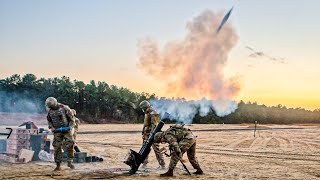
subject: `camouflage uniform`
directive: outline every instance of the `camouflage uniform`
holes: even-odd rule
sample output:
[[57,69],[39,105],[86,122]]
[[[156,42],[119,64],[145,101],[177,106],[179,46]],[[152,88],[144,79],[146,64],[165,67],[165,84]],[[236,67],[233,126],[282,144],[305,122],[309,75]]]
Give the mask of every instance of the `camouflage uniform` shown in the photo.
[[[160,120],[160,116],[157,112],[153,110],[151,106],[145,110],[144,125],[142,131],[142,135],[143,143],[145,143],[148,139],[150,135],[153,131],[156,126],[159,122]],[[155,153],[157,160],[162,168],[165,168],[165,162],[162,154],[160,151],[159,147],[159,143],[154,143],[153,142],[152,147]],[[143,166],[145,166],[149,163],[148,158],[150,156],[147,156],[143,163]]]
[[80,124],[80,120],[76,117],[75,118],[76,112],[76,110],[72,109],[73,114],[75,119],[75,125],[73,134],[74,142],[75,142],[74,144],[74,148],[75,152],[80,152],[80,150],[77,144],[76,139],[77,134],[79,125]]
[[[73,128],[75,125],[75,120],[73,114],[71,110],[68,106],[62,104],[58,104],[58,107],[55,109],[51,108],[48,113],[47,117],[49,128],[50,130],[53,126],[56,129],[61,127],[65,127],[69,126]],[[69,162],[71,162],[74,156],[73,145],[74,147],[74,142],[72,134],[72,130],[67,132],[54,132],[54,138],[53,142],[54,152],[54,158],[56,163],[60,163],[62,158],[62,147],[63,141],[65,142],[67,149],[68,153],[67,160]]]
[[80,122],[80,121],[76,116],[75,119],[75,124],[73,137],[75,141],[76,140],[76,136],[77,136],[78,129]]
[[184,125],[177,124],[172,126],[164,132],[160,132],[155,135],[155,142],[161,142],[161,140],[169,144],[170,146],[170,150],[172,151],[171,158],[169,166],[169,169],[173,170],[176,166],[178,162],[182,157],[185,152],[187,152],[187,155],[189,160],[191,164],[197,171],[202,173],[202,171],[196,157],[195,158],[196,148],[196,136],[193,135],[190,129],[187,129],[182,126]]

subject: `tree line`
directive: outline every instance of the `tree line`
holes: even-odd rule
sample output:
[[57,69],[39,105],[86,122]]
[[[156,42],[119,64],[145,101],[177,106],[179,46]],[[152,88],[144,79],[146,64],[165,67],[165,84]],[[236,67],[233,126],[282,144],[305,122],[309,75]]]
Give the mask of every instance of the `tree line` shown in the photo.
[[[64,76],[60,78],[38,78],[32,74],[28,74],[21,76],[16,73],[11,76],[0,80],[0,112],[18,112],[41,113],[45,113],[46,111],[44,104],[46,98],[52,96],[58,99],[58,101],[69,106],[77,111],[77,116],[90,123],[104,123],[112,121],[131,123],[138,123],[143,121],[143,113],[138,104],[143,100],[157,99],[158,97],[154,94],[133,92],[129,89],[108,84],[100,81],[96,82],[92,80],[87,84],[82,81],[76,80],[72,80],[68,77]],[[201,117],[198,112],[193,120],[193,123],[251,123],[255,121],[262,123],[291,124],[290,123],[320,123],[320,109],[316,109],[312,111],[301,108],[288,108],[280,104],[276,106],[269,107],[265,105],[261,105],[255,103],[239,101],[236,111],[224,117],[218,117],[213,109],[207,116]],[[33,104],[32,108],[27,107]]]

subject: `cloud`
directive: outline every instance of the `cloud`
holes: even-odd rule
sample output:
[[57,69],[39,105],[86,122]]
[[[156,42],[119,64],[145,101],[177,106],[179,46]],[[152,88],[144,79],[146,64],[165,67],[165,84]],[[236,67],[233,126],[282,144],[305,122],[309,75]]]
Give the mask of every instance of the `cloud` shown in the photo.
[[262,58],[266,58],[272,61],[279,63],[286,64],[285,58],[280,58],[269,55],[261,51],[258,51],[253,48],[249,46],[244,47],[252,52],[251,53],[250,55],[249,53],[249,57],[253,58],[257,58],[261,57]]

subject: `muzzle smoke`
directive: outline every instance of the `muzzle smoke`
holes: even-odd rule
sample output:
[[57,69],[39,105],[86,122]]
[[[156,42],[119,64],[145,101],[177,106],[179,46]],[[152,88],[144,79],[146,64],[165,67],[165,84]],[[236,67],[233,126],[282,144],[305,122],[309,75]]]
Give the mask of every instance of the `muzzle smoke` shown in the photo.
[[156,42],[150,39],[145,39],[139,42],[139,61],[138,66],[147,72],[147,74],[166,84],[166,92],[167,96],[176,97],[183,97],[189,99],[199,99],[195,101],[181,101],[180,99],[172,100],[155,100],[152,104],[156,110],[161,111],[165,108],[169,111],[176,112],[177,119],[189,119],[194,116],[194,113],[187,114],[192,108],[199,108],[201,115],[206,115],[208,109],[213,108],[217,114],[222,116],[235,110],[236,108],[236,103],[230,100],[236,96],[240,90],[239,77],[225,78],[223,69],[226,65],[229,53],[236,43],[238,38],[232,27],[227,23],[217,35],[216,30],[223,16],[223,13],[217,14],[207,10],[186,24],[187,33],[184,39],[173,41],[166,43],[162,50],[159,48]]

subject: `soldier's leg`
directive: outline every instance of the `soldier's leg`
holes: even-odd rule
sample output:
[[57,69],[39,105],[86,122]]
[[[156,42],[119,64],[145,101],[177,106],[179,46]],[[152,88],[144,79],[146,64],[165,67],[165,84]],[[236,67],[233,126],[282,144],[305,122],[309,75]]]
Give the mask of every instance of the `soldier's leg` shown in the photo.
[[60,164],[61,166],[62,153],[62,149],[63,137],[62,133],[54,133],[53,145],[54,149],[54,157],[56,164],[56,169],[55,167],[54,171],[60,171],[61,169]]
[[[143,144],[148,140],[149,136],[150,135],[144,135],[142,136]],[[146,167],[149,161],[148,162],[149,156],[149,154],[145,159],[143,163],[143,167]]]
[[177,156],[174,152],[171,156],[171,158],[169,166],[170,169],[174,169],[175,168],[177,164],[180,160],[185,152],[189,149],[193,142],[193,140],[191,140],[192,142],[189,142],[191,141],[187,139],[183,139],[183,140],[179,142],[179,146],[181,153],[181,157]]
[[62,133],[54,133],[53,145],[54,149],[54,158],[56,163],[60,163],[62,158],[62,149],[63,137]]
[[155,153],[157,160],[159,164],[162,168],[165,168],[165,163],[163,155],[160,151],[159,144],[157,143],[153,143],[152,147]]
[[71,162],[72,162],[72,161],[74,157],[74,142],[72,133],[70,131],[65,133],[64,134],[64,142],[65,142],[68,153],[67,159],[68,165],[71,169],[74,169],[74,167]]
[[203,173],[202,169],[201,169],[197,159],[195,155],[196,153],[196,142],[194,142],[194,143],[187,151],[187,155],[190,162],[193,167],[193,168],[197,170],[194,174],[203,174]]
[[196,142],[194,142],[194,143],[187,151],[187,155],[190,162],[193,167],[193,168],[198,169],[200,168],[200,166],[197,159],[195,155],[196,153]]
[[80,150],[77,144],[76,138],[77,136],[77,129],[75,129],[74,132],[73,136],[74,142],[74,149],[76,152],[80,152]]

